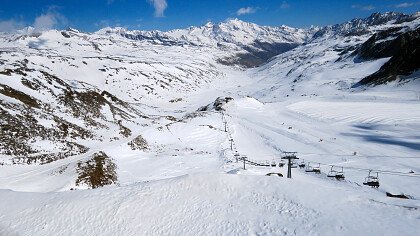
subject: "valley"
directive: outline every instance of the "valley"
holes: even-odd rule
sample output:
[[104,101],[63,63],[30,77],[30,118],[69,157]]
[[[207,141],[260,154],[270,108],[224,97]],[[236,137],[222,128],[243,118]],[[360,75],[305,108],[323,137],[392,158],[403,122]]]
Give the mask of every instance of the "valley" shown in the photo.
[[[382,52],[400,36],[396,35],[378,39],[373,50],[363,45],[377,33],[397,30],[401,34],[417,31],[420,23],[418,13],[410,16],[386,13],[333,26],[303,30],[286,27],[269,28],[236,20],[167,32],[128,31],[121,28],[107,28],[94,33],[83,33],[74,29],[46,31],[39,35],[28,32],[19,34],[3,34],[0,38],[0,110],[1,114],[0,189],[0,235],[137,235],[195,235],[199,234],[266,235],[352,235],[370,232],[375,235],[415,235],[420,229],[420,138],[420,83],[417,69],[408,75],[389,70],[387,64],[395,55]],[[303,168],[292,168],[292,179],[286,178],[287,168],[283,159],[285,152],[296,152],[296,164],[306,164]],[[391,79],[360,82],[380,70],[387,71]],[[363,185],[366,176],[377,173],[380,184],[378,189]],[[329,172],[343,168],[345,180],[328,177]],[[405,196],[410,199],[388,198],[386,193]],[[320,175],[305,170],[320,166]],[[362,47],[365,55],[376,55],[373,59],[361,58]],[[280,173],[285,177],[265,176],[269,173]],[[246,41],[243,36],[260,35]],[[267,166],[254,166],[251,162]],[[261,42],[273,45],[268,48]]]

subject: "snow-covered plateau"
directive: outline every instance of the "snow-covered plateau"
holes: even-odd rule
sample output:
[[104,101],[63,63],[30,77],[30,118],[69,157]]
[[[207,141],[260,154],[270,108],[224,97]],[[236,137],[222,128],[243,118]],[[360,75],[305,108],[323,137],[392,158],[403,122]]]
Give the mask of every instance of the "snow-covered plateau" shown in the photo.
[[[338,235],[420,235],[420,82],[419,78],[420,14],[376,13],[369,17],[331,26],[302,29],[260,26],[235,19],[220,23],[169,31],[132,31],[121,28],[106,28],[93,33],[80,32],[74,29],[37,32],[30,28],[14,33],[0,33],[0,235]],[[296,152],[292,170],[292,178],[287,178],[287,152]],[[367,183],[380,183],[378,188],[370,188]]]

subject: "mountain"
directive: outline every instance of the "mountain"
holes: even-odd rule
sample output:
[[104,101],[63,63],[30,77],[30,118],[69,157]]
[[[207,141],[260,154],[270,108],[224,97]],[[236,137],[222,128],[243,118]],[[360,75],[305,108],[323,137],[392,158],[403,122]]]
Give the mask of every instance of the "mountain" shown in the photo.
[[387,57],[391,57],[389,61],[384,64],[377,72],[364,78],[357,84],[354,86],[370,84],[383,84],[391,81],[395,81],[398,77],[406,77],[411,75],[417,71],[420,67],[420,63],[417,59],[420,55],[420,30],[418,27],[417,29],[400,34],[396,36],[387,32],[381,33],[378,33],[374,35],[360,47],[358,55],[362,58]]
[[370,16],[366,18],[357,18],[347,22],[330,26],[323,27],[315,33],[314,38],[327,37],[353,36],[358,36],[366,34],[372,33],[372,31],[381,30],[379,26],[389,26],[394,24],[399,25],[412,22],[418,20],[420,14],[416,13],[411,15],[407,15],[402,13],[392,12],[387,12],[385,13],[374,13]]
[[[267,78],[272,84],[270,90],[264,92],[265,97],[281,93],[285,96],[292,96],[304,94],[322,94],[324,89],[329,91],[330,87],[341,90],[350,90],[361,85],[379,85],[394,81],[399,81],[400,75],[407,76],[417,71],[419,67],[413,57],[419,47],[416,37],[420,19],[416,13],[411,16],[396,13],[386,13],[382,14],[375,14],[365,19],[355,19],[345,23],[323,27],[308,41],[294,49],[274,57],[266,64],[254,69],[256,76]],[[397,64],[393,63],[394,69],[385,69],[394,60],[401,60]],[[363,79],[372,75],[376,79]],[[404,82],[418,78],[415,76]],[[402,56],[402,52],[408,52]],[[394,58],[387,63],[390,58]],[[398,69],[399,67],[408,69]],[[286,87],[289,91],[284,91]]]
[[[233,19],[220,23],[169,31],[132,31],[121,28],[106,28],[90,34],[73,29],[36,32],[31,27],[15,33],[0,33],[0,209],[0,235],[111,235],[162,234],[193,235],[201,234],[276,235],[294,234],[303,235],[359,235],[369,232],[375,235],[416,235],[420,230],[418,211],[420,204],[419,172],[420,88],[418,56],[420,14],[376,13],[368,17],[330,26],[296,29],[285,26],[268,27]],[[292,179],[286,179],[285,156],[296,155],[292,171]],[[369,181],[375,181],[379,188],[368,188]]]
[[261,26],[236,19],[231,19],[224,22],[217,24],[209,22],[203,26],[197,27],[192,26],[187,29],[172,30],[167,32],[155,31],[141,31],[137,30],[131,31],[121,28],[104,28],[95,33],[106,35],[120,35],[126,38],[143,41],[146,40],[155,44],[170,45],[189,45],[214,48],[224,51],[231,52],[232,55],[221,58],[220,62],[229,65],[239,64],[248,67],[254,67],[262,64],[272,57],[279,54],[292,49],[306,41],[311,36],[312,30],[297,29],[285,26],[277,27]]
[[[224,109],[202,109],[214,106],[217,96],[234,98],[240,95],[252,96],[268,102],[305,97],[317,97],[339,92],[352,93],[367,85],[379,85],[405,77],[404,83],[416,80],[417,63],[419,14],[407,15],[396,13],[375,13],[369,17],[331,26],[297,29],[285,26],[275,27],[262,26],[233,19],[216,24],[210,22],[202,26],[165,32],[130,30],[122,28],[105,28],[93,33],[86,33],[73,29],[36,32],[30,28],[11,34],[0,34],[0,94],[1,130],[0,156],[2,165],[25,164],[47,164],[61,160],[69,160],[66,165],[72,165],[73,171],[84,164],[79,161],[88,159],[107,160],[107,153],[101,154],[108,146],[121,146],[130,152],[161,152],[165,149],[153,135],[144,138],[144,133],[161,130],[178,122],[189,122],[201,116],[203,112],[218,112]],[[252,84],[252,89],[240,91],[244,87]],[[73,173],[71,178],[76,179],[81,173]],[[227,88],[238,90],[235,96]],[[208,94],[203,99],[202,93]]]

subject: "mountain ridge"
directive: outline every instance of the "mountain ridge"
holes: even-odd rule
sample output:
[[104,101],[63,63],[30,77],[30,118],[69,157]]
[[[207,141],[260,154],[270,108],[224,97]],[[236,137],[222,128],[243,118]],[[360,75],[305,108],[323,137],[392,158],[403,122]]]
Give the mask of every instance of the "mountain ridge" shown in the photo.
[[[160,132],[172,132],[171,127],[183,123],[188,124],[215,111],[200,111],[200,107],[212,104],[217,97],[253,96],[267,102],[301,99],[307,97],[327,97],[334,93],[347,95],[356,91],[354,85],[381,69],[399,49],[408,44],[394,42],[398,37],[419,27],[419,14],[409,15],[385,13],[380,15],[374,14],[368,19],[357,19],[322,30],[315,27],[306,31],[283,26],[277,28],[260,26],[234,19],[217,25],[209,23],[203,26],[166,32],[154,31],[131,31],[121,28],[106,28],[96,33],[84,33],[75,29],[46,31],[29,33],[30,29],[23,33],[0,35],[0,95],[1,129],[0,164],[11,165],[65,163],[75,167],[75,162],[94,156],[113,144],[130,153],[156,153],[177,152],[182,149],[161,143],[156,138]],[[362,88],[384,85],[391,80],[382,80],[383,76],[392,78],[398,84],[398,69],[393,67],[373,82],[363,83]],[[403,72],[415,73],[418,68],[417,64]],[[410,38],[403,41],[415,39],[419,34],[409,34]],[[419,77],[414,76],[402,82],[413,81]],[[210,132],[217,130],[214,125],[209,125]],[[403,67],[413,64],[397,63]],[[409,48],[419,47],[410,43]],[[202,93],[209,97],[202,98]]]

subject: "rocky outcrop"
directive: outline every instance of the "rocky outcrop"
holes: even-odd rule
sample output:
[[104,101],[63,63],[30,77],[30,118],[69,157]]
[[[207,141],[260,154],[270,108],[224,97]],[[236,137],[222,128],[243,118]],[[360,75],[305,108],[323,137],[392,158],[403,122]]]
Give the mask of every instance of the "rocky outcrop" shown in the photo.
[[240,65],[247,68],[251,68],[259,66],[267,62],[271,58],[275,56],[293,49],[300,45],[296,43],[269,43],[256,41],[250,46],[244,47],[245,53],[239,53],[234,56],[230,57],[223,58],[218,60],[220,64],[229,65]]
[[353,54],[353,55],[357,56],[356,60],[371,60],[388,57],[395,55],[404,42],[401,42],[401,38],[398,40],[393,40],[401,34],[401,28],[392,28],[387,30],[376,33],[369,38],[369,39],[357,48]]
[[230,101],[234,99],[230,97],[218,97],[214,102],[206,106],[204,106],[198,109],[198,111],[208,111],[212,110],[219,111],[224,111],[224,110],[223,106]]
[[87,161],[83,162],[78,162],[76,170],[78,174],[78,178],[76,180],[76,186],[86,185],[90,188],[97,188],[102,187],[106,185],[117,184],[118,180],[118,176],[116,171],[118,166],[113,162],[113,159],[109,157],[105,152],[99,152],[92,155],[91,159]]
[[[390,60],[383,65],[377,72],[364,78],[353,87],[370,84],[373,85],[383,84],[395,80],[400,76],[408,76],[420,69],[420,28],[413,31],[410,31],[400,35],[396,38],[388,42],[379,43],[378,46],[371,47],[371,51],[365,49],[362,54],[365,58],[368,57],[392,56]],[[367,47],[372,42],[368,42],[363,46]]]
[[88,140],[100,140],[104,138],[99,134],[102,130],[110,130],[110,127],[119,127],[115,132],[115,141],[120,137],[125,138],[131,136],[131,131],[123,123],[140,118],[147,118],[140,111],[108,92],[89,87],[76,89],[67,82],[44,70],[38,70],[28,69],[23,61],[20,66],[13,69],[6,69],[1,72],[2,76],[15,78],[14,87],[0,83],[0,94],[4,99],[0,99],[0,154],[11,158],[1,163],[8,164],[44,164],[87,152],[89,148],[81,144]]
[[131,141],[127,143],[131,148],[133,150],[138,150],[147,151],[149,148],[149,146],[146,140],[140,135],[138,136]]

